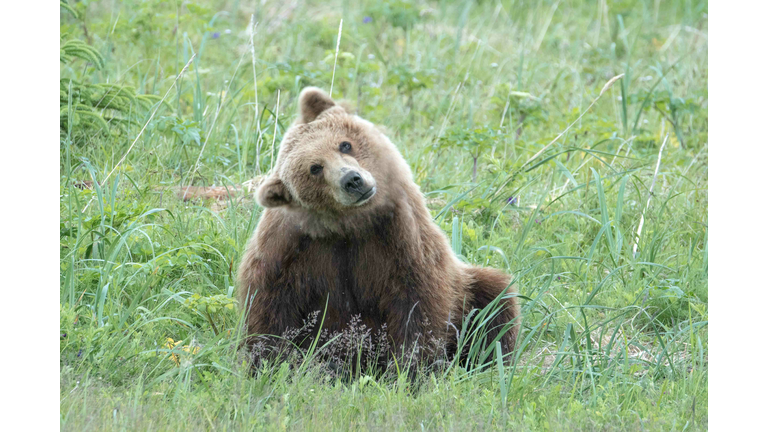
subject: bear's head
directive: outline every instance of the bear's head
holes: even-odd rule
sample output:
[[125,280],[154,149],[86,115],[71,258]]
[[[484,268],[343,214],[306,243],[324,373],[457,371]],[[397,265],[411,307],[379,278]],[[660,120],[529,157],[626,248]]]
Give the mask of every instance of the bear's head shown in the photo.
[[390,205],[409,184],[413,184],[410,169],[397,149],[385,135],[371,123],[349,112],[343,107],[337,104],[323,91],[312,86],[303,90],[299,97],[299,117],[284,134],[273,170],[257,191],[257,200],[264,208],[283,208],[292,213],[311,214],[313,218],[324,218],[340,221],[371,214],[378,207]]

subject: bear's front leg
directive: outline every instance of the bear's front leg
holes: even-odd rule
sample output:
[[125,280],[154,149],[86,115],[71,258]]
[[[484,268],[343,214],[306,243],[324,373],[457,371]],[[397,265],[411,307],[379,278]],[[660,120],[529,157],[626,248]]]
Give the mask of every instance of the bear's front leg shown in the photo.
[[262,283],[250,284],[247,289],[254,291],[245,296],[243,305],[247,311],[247,336],[246,345],[253,347],[253,365],[257,367],[261,360],[287,360],[292,348],[291,331],[297,331],[302,327],[301,306],[293,294],[293,290],[290,284],[286,284],[280,272],[274,269],[268,271],[262,262],[257,264],[256,270],[251,276],[250,281],[260,280]]
[[283,228],[268,213],[262,220],[258,229],[247,248],[238,272],[238,299],[241,305],[246,311],[246,345],[253,348],[254,365],[258,366],[260,359],[286,358],[292,347],[291,341],[285,340],[286,334],[303,326],[301,313],[305,308],[305,302],[299,297],[291,270],[297,258],[304,250],[302,238],[297,232]]
[[416,362],[422,365],[430,366],[444,353],[446,329],[450,315],[451,305],[442,298],[428,297],[422,294],[430,291],[410,287],[400,290],[388,301],[385,307],[387,312],[387,333],[392,345],[392,353],[399,363],[404,360],[406,368],[411,363]]

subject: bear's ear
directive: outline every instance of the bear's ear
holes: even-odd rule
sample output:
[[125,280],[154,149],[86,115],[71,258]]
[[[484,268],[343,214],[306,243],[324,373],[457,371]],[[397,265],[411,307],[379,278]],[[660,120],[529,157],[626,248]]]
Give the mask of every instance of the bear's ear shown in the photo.
[[299,103],[301,119],[302,123],[309,123],[313,121],[323,112],[330,108],[336,106],[335,102],[322,90],[316,87],[306,87],[301,91],[299,98]]
[[291,202],[292,198],[288,190],[282,181],[274,175],[266,180],[264,182],[259,188],[257,192],[257,202],[263,207],[267,208],[283,206],[288,204]]

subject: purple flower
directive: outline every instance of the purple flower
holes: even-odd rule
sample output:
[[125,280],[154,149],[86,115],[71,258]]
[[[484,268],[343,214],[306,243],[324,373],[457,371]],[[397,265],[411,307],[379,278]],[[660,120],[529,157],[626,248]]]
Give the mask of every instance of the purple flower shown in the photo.
[[538,224],[542,224],[541,223],[539,219],[537,219],[534,221]]
[[77,355],[78,358],[81,357],[82,351],[84,350],[80,349]]
[[516,206],[518,202],[518,197],[509,197],[507,200],[508,203],[514,206]]
[[220,36],[220,32],[214,32],[212,36],[213,39],[218,39]]
[[363,22],[364,24],[368,24],[368,23],[372,22],[372,18],[370,16],[366,16],[365,18],[364,16]]

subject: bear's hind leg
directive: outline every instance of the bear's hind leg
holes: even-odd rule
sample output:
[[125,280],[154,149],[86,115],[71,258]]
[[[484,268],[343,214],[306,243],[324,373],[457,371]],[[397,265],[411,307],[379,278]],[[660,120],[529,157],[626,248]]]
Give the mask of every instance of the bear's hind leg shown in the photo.
[[494,319],[487,326],[487,342],[493,341],[504,326],[511,322],[512,324],[499,340],[501,344],[503,354],[509,353],[514,349],[519,329],[519,309],[517,298],[509,295],[517,293],[515,287],[510,285],[511,280],[510,276],[496,269],[479,267],[470,267],[465,270],[469,278],[469,283],[467,289],[468,304],[464,306],[465,314],[474,308],[481,310],[493,302],[504,291],[504,298],[500,298],[498,313]]

